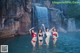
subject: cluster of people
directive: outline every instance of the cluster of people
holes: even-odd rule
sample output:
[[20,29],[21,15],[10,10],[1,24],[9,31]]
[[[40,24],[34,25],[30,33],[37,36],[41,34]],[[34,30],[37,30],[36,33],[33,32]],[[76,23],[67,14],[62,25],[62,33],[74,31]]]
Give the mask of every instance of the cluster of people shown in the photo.
[[37,34],[34,30],[34,27],[29,30],[30,34],[32,35],[32,39],[31,42],[34,48],[36,45],[37,38],[38,36],[38,40],[39,46],[43,45],[43,38],[45,34],[46,36],[45,40],[47,47],[49,44],[50,36],[52,35],[53,40],[52,38],[53,42],[53,44],[57,44],[56,43],[58,37],[58,33],[55,27],[51,28],[50,31],[47,27],[46,29],[43,23],[42,25],[44,29],[44,31],[41,30],[43,29],[39,29]]

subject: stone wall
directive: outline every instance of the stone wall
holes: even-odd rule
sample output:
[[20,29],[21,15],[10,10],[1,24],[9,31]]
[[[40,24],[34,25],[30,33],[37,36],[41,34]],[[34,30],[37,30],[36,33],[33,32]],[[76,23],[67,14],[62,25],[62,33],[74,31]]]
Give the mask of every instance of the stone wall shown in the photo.
[[[31,17],[31,0],[0,0],[0,9],[1,7],[0,12],[0,26],[2,25],[2,21],[4,17],[5,19],[5,20],[10,21],[10,19],[13,19],[12,23],[14,24],[10,24],[15,27],[13,28],[16,30],[13,30],[19,32],[17,33],[23,34],[27,34],[29,29],[31,26],[31,19],[30,21]],[[3,31],[5,28],[7,28],[4,23],[7,21],[4,21],[3,25],[4,25]],[[10,26],[10,25],[8,25],[8,29]],[[8,23],[10,23],[9,21]],[[12,30],[11,28],[10,30]],[[6,25],[7,25],[7,24],[6,23]],[[1,28],[2,28],[3,27],[1,27]]]

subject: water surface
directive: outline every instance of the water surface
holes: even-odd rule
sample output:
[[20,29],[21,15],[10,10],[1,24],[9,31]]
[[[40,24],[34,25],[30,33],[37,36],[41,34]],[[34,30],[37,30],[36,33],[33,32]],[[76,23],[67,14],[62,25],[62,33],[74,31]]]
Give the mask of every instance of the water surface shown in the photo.
[[12,38],[6,41],[4,44],[8,44],[9,48],[9,53],[80,53],[80,33],[78,32],[74,32],[70,33],[59,33],[59,37],[57,42],[56,45],[53,45],[52,40],[52,36],[50,39],[50,44],[48,48],[45,43],[45,41],[42,47],[39,47],[37,42],[36,48],[33,48],[31,44],[31,36],[29,35],[20,36]]

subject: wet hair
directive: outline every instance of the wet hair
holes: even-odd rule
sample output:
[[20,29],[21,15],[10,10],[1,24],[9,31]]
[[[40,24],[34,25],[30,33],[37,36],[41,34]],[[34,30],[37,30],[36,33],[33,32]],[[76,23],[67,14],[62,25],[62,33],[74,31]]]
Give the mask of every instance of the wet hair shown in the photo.
[[48,29],[47,27],[46,29]]
[[42,30],[43,29],[39,29],[38,32],[38,34],[40,30],[41,30],[41,34],[42,32]]
[[55,29],[57,33],[57,29],[55,28],[54,27],[53,32]]
[[46,32],[47,30],[49,28],[46,28]]

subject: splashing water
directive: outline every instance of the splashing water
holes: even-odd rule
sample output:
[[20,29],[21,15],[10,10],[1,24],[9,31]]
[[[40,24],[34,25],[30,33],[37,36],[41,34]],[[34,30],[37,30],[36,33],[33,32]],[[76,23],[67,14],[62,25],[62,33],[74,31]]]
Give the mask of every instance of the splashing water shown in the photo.
[[73,18],[69,18],[68,21],[68,31],[75,31],[76,30],[75,19]]
[[51,14],[51,28],[53,26],[57,27],[59,31],[61,31],[66,32],[65,28],[64,30],[65,25],[62,25],[62,19],[65,24],[66,22],[65,21],[66,19],[64,15],[63,16],[63,11],[60,10],[55,8],[50,8]]

